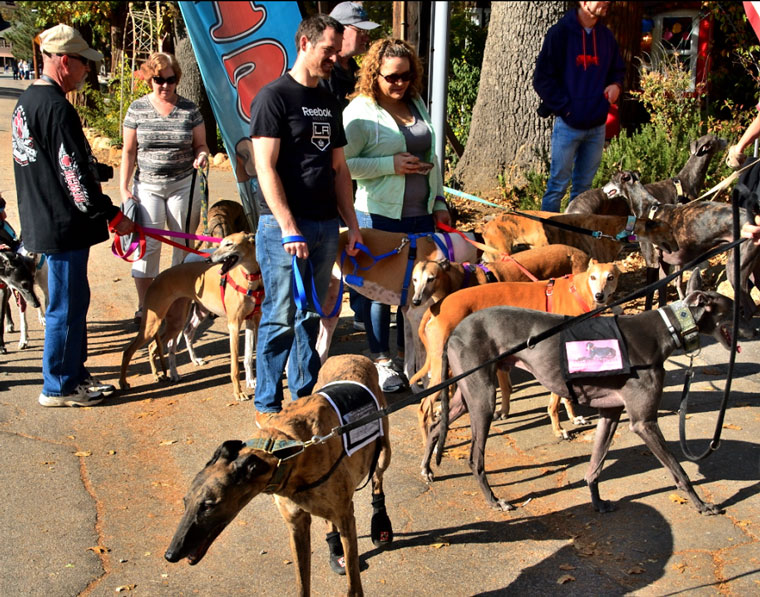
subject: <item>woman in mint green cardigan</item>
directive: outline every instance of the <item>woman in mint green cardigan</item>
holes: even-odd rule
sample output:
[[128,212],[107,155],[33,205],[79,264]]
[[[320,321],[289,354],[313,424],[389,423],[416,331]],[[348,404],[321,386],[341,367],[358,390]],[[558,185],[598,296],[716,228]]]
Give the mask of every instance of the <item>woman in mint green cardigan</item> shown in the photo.
[[[345,153],[351,175],[357,184],[355,207],[360,226],[394,232],[417,233],[434,232],[435,222],[452,223],[443,197],[442,176],[434,154],[435,134],[429,115],[420,97],[422,70],[420,61],[412,47],[402,40],[386,38],[374,42],[364,58],[358,76],[357,89],[343,115],[347,142]],[[383,391],[399,391],[405,384],[398,367],[392,363],[389,346],[391,306],[363,299],[363,314],[371,355],[377,366]],[[399,358],[403,355],[403,318],[399,312],[397,316],[397,345]]]

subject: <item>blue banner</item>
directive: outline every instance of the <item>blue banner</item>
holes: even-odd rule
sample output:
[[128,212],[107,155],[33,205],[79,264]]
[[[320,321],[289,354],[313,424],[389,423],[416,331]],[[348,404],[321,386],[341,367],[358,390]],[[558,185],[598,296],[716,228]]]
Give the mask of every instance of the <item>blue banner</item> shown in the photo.
[[293,1],[222,1],[202,2],[180,1],[179,5],[187,28],[205,87],[237,180],[242,203],[250,222],[255,225],[258,215],[255,198],[257,187],[249,130],[251,101],[263,86],[285,73],[292,65],[296,57],[295,33],[302,18],[297,3]]

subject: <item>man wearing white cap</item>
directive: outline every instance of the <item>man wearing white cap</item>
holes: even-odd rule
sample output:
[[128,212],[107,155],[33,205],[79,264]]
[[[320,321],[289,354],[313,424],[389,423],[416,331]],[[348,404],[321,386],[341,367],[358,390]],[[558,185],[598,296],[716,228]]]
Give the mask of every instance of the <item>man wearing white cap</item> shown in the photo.
[[115,389],[112,385],[99,382],[89,373],[84,364],[87,358],[87,314],[90,298],[87,268],[90,247],[109,238],[108,226],[121,235],[131,232],[133,225],[102,191],[94,161],[76,110],[66,99],[65,93],[81,87],[90,69],[90,61],[102,61],[103,55],[90,48],[77,30],[62,24],[42,32],[39,37],[43,60],[43,75],[20,96],[12,117],[12,145],[19,212],[25,247],[30,251],[45,254],[48,265],[49,304],[46,314],[46,326],[43,359],[43,387],[38,402],[44,406],[86,406],[98,403]]
[[353,2],[340,2],[329,14],[344,26],[342,45],[336,62],[328,79],[321,80],[319,85],[329,91],[339,101],[341,109],[345,109],[348,104],[347,96],[353,92],[356,84],[356,74],[359,68],[353,57],[364,53],[368,50],[369,38],[368,31],[378,28],[379,24],[369,20],[366,12],[360,4]]

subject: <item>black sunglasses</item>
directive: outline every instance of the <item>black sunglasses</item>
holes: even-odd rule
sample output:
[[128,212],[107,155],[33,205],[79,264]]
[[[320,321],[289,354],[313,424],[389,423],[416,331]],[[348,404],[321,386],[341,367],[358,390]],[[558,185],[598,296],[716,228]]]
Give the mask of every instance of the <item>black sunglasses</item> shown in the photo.
[[411,81],[414,77],[411,71],[407,71],[400,74],[395,74],[383,75],[382,73],[378,73],[381,77],[385,79],[389,84],[396,84],[400,82],[400,81],[407,82]]
[[67,57],[75,59],[81,62],[81,63],[86,66],[90,64],[89,63],[88,59],[82,56],[78,55],[66,55]]
[[166,83],[171,85],[177,83],[177,76],[173,75],[166,78],[159,76],[153,76],[152,78],[153,82],[160,86]]

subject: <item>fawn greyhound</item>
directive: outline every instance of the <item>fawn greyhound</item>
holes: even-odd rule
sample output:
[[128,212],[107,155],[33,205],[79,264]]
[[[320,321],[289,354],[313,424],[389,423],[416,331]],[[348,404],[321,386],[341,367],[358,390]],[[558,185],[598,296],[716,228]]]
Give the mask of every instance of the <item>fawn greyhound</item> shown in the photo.
[[[688,477],[667,446],[657,422],[658,410],[663,393],[664,363],[673,351],[684,343],[684,337],[697,338],[699,333],[713,336],[726,348],[730,348],[732,301],[714,292],[701,290],[699,272],[695,270],[689,282],[688,293],[682,304],[634,315],[618,317],[619,330],[630,359],[631,372],[603,377],[591,375],[569,381],[580,403],[598,408],[599,416],[590,463],[585,478],[590,489],[592,505],[598,512],[610,512],[615,506],[599,496],[599,477],[623,409],[628,413],[631,428],[670,473],[679,489],[687,493],[692,503],[700,513],[713,514],[719,511],[717,507],[703,502],[692,487]],[[563,317],[509,307],[494,307],[471,315],[451,334],[443,360],[443,370],[450,366],[454,375],[470,369],[563,322]],[[442,407],[449,416],[442,416],[438,428],[431,431],[423,465],[428,477],[433,478],[428,465],[436,444],[440,459],[449,419],[454,420],[466,411],[470,414],[472,433],[470,466],[490,506],[503,510],[512,508],[506,501],[495,497],[485,476],[484,451],[491,422],[495,395],[493,387],[496,364],[481,369],[459,381],[449,409],[448,388],[443,390]],[[558,364],[561,347],[560,335],[556,334],[504,359],[508,365],[516,365],[532,373],[541,384],[551,391],[568,397],[571,393]],[[753,334],[744,324],[738,332],[743,338]]]
[[413,294],[411,303],[418,307],[431,299],[435,302],[464,287],[475,286],[493,282],[542,280],[585,271],[589,260],[588,255],[579,249],[563,245],[550,245],[521,252],[504,260],[475,265],[455,263],[447,259],[430,260],[417,262],[412,273]]
[[[570,231],[554,226],[549,222],[540,222],[512,213],[502,214],[488,222],[484,227],[482,232],[484,243],[498,251],[496,255],[488,251],[484,255],[485,259],[491,261],[498,259],[500,253],[511,254],[519,250],[554,244],[564,244],[580,248],[590,256],[602,262],[614,261],[622,249],[624,243],[613,239],[619,234],[626,232],[629,222],[626,216],[606,216],[590,214],[560,214],[538,211],[525,213],[545,218],[555,222],[601,232],[611,238],[598,238],[574,231]],[[669,227],[666,223],[637,218],[630,234],[624,236],[634,235],[640,240],[647,240],[656,245],[675,250],[676,245]]]
[[[196,476],[185,498],[185,512],[165,556],[168,561],[177,562],[186,557],[191,565],[198,563],[216,538],[251,499],[262,493],[272,494],[290,533],[290,542],[296,566],[296,592],[300,595],[310,595],[311,514],[326,519],[341,535],[348,581],[348,595],[362,595],[353,495],[360,482],[369,475],[372,479],[373,511],[370,534],[376,547],[384,547],[392,542],[392,527],[384,506],[383,475],[390,463],[391,451],[386,416],[379,421],[379,435],[347,456],[341,435],[331,435],[331,431],[341,424],[335,410],[323,393],[331,391],[331,384],[349,382],[350,394],[361,386],[372,391],[380,408],[386,405],[375,367],[365,356],[342,355],[329,358],[320,371],[317,383],[319,390],[310,396],[288,403],[279,414],[269,420],[269,427],[257,432],[258,436],[248,441],[226,441],[216,451],[213,457]],[[329,439],[304,446],[327,435]]]
[[[129,387],[126,378],[127,367],[135,351],[153,338],[156,342],[156,348],[164,373],[166,369],[163,352],[163,342],[159,332],[162,321],[167,320],[163,338],[176,338],[185,323],[191,300],[197,301],[205,309],[219,316],[226,315],[229,333],[233,393],[236,399],[245,400],[250,397],[240,388],[238,351],[240,327],[244,325],[246,329],[245,368],[249,387],[252,383],[253,373],[252,365],[255,333],[260,315],[258,308],[263,297],[260,271],[255,256],[254,235],[241,232],[226,236],[207,262],[191,262],[178,264],[160,273],[149,287],[145,298],[143,315],[137,336],[124,350],[119,383],[122,390]],[[152,357],[150,363],[155,378],[159,379]],[[181,308],[169,309],[176,301],[182,301]],[[172,370],[171,377],[175,382],[178,378],[177,371]]]
[[[599,263],[591,258],[586,272],[573,276],[566,276],[555,280],[536,282],[505,282],[460,290],[428,308],[420,324],[418,332],[420,339],[426,350],[426,360],[423,366],[409,381],[412,387],[429,372],[430,386],[438,385],[446,371],[441,369],[441,359],[447,340],[454,329],[470,314],[480,310],[499,305],[508,305],[566,315],[578,315],[604,304],[610,299],[616,289],[620,273],[615,263]],[[424,444],[429,441],[428,433],[433,419],[433,407],[436,397],[434,393],[421,401],[418,411],[419,424]],[[499,383],[502,393],[502,405],[498,418],[507,418],[509,411],[511,384],[508,371],[499,370]],[[548,410],[554,434],[559,437],[568,438],[559,421],[558,408],[560,397],[552,393]],[[576,424],[585,424],[585,420],[576,416],[571,403],[563,400],[570,419]]]

